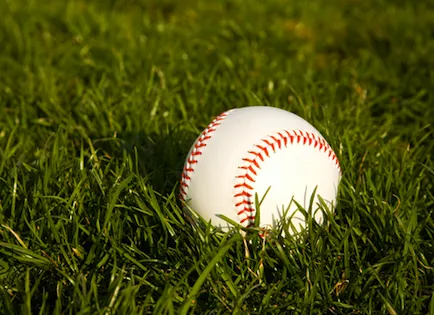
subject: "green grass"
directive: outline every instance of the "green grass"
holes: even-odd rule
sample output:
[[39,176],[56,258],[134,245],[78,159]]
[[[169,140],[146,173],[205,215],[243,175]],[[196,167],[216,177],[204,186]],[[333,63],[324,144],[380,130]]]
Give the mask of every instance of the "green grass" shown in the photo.
[[[0,313],[7,314],[429,314],[434,315],[434,106],[434,3],[430,1],[326,1],[244,0],[84,1],[0,0]],[[262,104],[287,109],[307,119],[324,134],[340,158],[343,174],[338,205],[327,226],[314,225],[303,235],[304,241],[279,237],[264,241],[252,232],[246,244],[236,230],[226,234],[204,227],[193,227],[182,213],[177,197],[180,172],[191,143],[212,117],[229,108]]]

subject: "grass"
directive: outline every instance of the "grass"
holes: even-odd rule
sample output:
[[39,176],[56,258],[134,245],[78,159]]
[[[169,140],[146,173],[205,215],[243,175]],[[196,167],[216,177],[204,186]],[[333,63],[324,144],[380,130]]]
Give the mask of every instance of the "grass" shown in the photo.
[[[434,107],[434,54],[434,3],[430,1],[326,1],[242,0],[82,1],[0,0],[0,244],[0,311],[9,314],[434,314],[434,162]],[[328,215],[328,226],[314,226],[303,234],[304,242],[277,236],[264,241],[252,232],[246,244],[235,230],[224,234],[207,227],[192,226],[184,216],[177,198],[180,171],[191,143],[212,117],[229,108],[262,104],[287,109],[307,119],[323,133],[339,156],[343,172],[336,212]]]

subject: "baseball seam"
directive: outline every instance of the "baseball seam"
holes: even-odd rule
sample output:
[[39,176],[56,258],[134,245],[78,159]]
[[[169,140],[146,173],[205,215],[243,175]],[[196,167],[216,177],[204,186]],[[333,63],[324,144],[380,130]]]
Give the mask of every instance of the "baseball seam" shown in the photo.
[[242,164],[238,168],[242,170],[242,174],[235,177],[240,181],[234,187],[235,205],[240,222],[244,227],[250,227],[254,224],[255,216],[254,187],[258,174],[261,169],[261,164],[268,158],[278,150],[281,150],[293,144],[299,144],[311,146],[323,152],[333,161],[340,172],[341,172],[338,158],[328,143],[322,137],[310,132],[299,130],[283,130],[260,140],[260,144],[255,144],[253,150],[249,151],[247,157],[242,158]]
[[192,151],[188,157],[183,169],[181,176],[180,189],[180,200],[186,201],[189,185],[190,180],[191,182],[191,176],[195,169],[195,167],[198,162],[198,158],[202,153],[208,142],[211,138],[213,133],[215,132],[222,122],[228,115],[232,110],[224,112],[215,118],[205,129],[195,143]]

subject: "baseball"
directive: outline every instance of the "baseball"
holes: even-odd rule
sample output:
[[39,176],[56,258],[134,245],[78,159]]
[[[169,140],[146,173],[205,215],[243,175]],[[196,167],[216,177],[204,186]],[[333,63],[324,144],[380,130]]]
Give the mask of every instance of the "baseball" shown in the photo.
[[288,232],[292,234],[306,227],[305,216],[299,209],[297,203],[307,210],[312,206],[312,214],[318,223],[323,223],[323,213],[319,208],[319,195],[331,210],[336,202],[337,190],[341,175],[339,161],[331,147],[314,127],[299,116],[281,109],[262,106],[255,106],[228,110],[213,120],[194,142],[187,156],[182,173],[180,195],[185,204],[215,226],[225,228],[230,226],[220,215],[225,216],[245,227],[253,226],[256,218],[257,210],[256,197],[260,202],[260,227],[276,226],[282,219],[288,220],[293,228]]

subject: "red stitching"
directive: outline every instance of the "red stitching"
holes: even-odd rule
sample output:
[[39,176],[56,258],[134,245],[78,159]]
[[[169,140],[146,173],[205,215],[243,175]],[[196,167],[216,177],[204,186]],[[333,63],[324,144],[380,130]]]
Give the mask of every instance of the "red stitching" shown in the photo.
[[260,158],[262,162],[263,160],[264,162],[264,158],[263,158],[261,153],[259,152],[252,151],[248,151],[248,153],[252,154]]
[[240,197],[244,196],[248,197],[252,197],[252,194],[249,193],[245,191],[240,192],[242,193],[235,194],[235,197]]
[[233,187],[236,188],[241,188],[243,187],[248,189],[251,190],[253,189],[253,187],[245,183],[241,183],[243,184],[237,184]]
[[248,200],[244,200],[246,199],[242,200],[241,202],[235,204],[236,207],[244,205],[253,205],[253,202]]
[[249,227],[250,227],[254,225],[252,222],[253,220],[254,222],[255,216],[247,216],[247,217],[240,220],[241,225],[242,224],[247,221],[250,223],[246,226]]
[[[276,153],[276,148],[281,149],[295,142],[300,144],[312,146],[325,153],[333,162],[341,173],[339,162],[336,155],[328,143],[321,137],[310,132],[299,130],[284,130],[268,137],[265,139],[261,139],[261,142],[266,144],[266,146],[256,144],[255,147],[259,149],[255,151],[248,151],[249,157],[242,158],[242,161],[248,163],[238,167],[246,172],[235,177],[243,181],[234,185],[235,192],[234,197],[239,201],[235,204],[239,216],[248,213],[248,215],[240,220],[240,223],[246,227],[254,226],[255,214],[254,202],[250,199],[254,196],[254,187],[246,182],[254,183],[257,171],[261,169],[260,163],[264,161],[263,152],[268,158],[270,148]],[[250,208],[245,206],[250,204]]]
[[246,212],[254,212],[255,210],[255,208],[251,207],[245,207],[240,211],[236,213],[239,215],[240,215]]
[[216,117],[205,129],[197,140],[193,147],[193,149],[189,156],[188,156],[186,164],[183,169],[181,176],[180,189],[179,198],[185,201],[187,197],[188,190],[190,181],[191,181],[191,176],[195,169],[195,166],[199,161],[195,158],[202,155],[203,149],[207,146],[207,142],[211,139],[213,133],[232,110],[229,110]]

